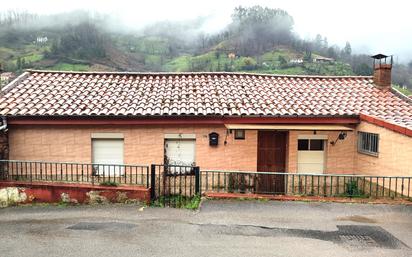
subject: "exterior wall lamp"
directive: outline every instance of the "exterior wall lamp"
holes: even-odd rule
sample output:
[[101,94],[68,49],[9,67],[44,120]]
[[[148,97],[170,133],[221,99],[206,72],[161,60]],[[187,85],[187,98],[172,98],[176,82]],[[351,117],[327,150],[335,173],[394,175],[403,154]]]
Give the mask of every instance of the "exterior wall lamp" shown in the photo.
[[330,144],[334,146],[337,142],[339,140],[343,140],[347,137],[347,133],[343,131],[341,131],[338,136],[334,141],[330,142]]

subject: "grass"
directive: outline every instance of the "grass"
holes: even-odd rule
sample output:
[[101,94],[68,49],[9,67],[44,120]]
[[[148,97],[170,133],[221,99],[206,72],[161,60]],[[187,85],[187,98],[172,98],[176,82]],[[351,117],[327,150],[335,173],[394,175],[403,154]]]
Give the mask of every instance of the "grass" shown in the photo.
[[393,85],[393,87],[402,93],[407,96],[412,95],[412,91],[411,90],[406,88],[406,89],[403,88],[398,85]]
[[113,181],[103,181],[105,182],[101,182],[100,185],[101,186],[108,186],[115,187],[119,186],[119,184]]
[[196,195],[192,197],[190,197],[179,195],[172,195],[166,197],[162,196],[157,199],[151,203],[151,207],[161,207],[170,206],[176,208],[180,208],[192,210],[195,210],[199,208],[201,200],[201,196],[200,195]]
[[88,71],[90,67],[89,65],[81,64],[72,64],[60,62],[60,63],[57,64],[49,68],[49,69],[54,70],[73,71]]
[[23,56],[21,57],[24,58],[26,62],[35,62],[40,60],[43,59],[43,55],[41,54],[36,54],[34,53],[29,55]]
[[165,64],[165,70],[168,71],[174,71],[179,72],[188,71],[189,69],[189,61],[191,58],[191,56],[187,55],[182,55]]

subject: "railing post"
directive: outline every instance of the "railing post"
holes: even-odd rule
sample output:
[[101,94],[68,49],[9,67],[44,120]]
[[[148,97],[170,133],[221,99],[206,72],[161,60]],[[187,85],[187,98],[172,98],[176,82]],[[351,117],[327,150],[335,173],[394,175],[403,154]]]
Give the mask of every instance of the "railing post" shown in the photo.
[[150,194],[151,200],[154,200],[155,198],[155,193],[156,177],[156,166],[153,164],[151,164],[151,175],[150,190]]
[[149,170],[149,169],[148,165],[147,167],[146,165],[146,188],[149,188],[150,186]]
[[0,164],[0,180],[5,180],[5,171],[4,164],[7,163],[2,161]]
[[[95,175],[94,168],[93,164],[89,165],[91,166],[91,180],[93,186],[95,182],[94,183]],[[67,166],[66,168],[66,174],[67,172]]]
[[200,170],[199,166],[195,166],[197,167],[194,167],[195,175],[195,193],[196,195],[200,195],[201,194],[200,181]]

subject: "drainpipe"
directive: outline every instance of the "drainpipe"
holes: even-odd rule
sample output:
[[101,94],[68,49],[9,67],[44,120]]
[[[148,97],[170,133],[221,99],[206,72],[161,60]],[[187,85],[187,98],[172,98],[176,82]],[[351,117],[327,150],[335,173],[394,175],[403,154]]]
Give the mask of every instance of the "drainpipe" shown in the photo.
[[7,131],[7,122],[6,117],[3,116],[2,119],[2,124],[4,124],[0,126],[0,131],[3,131],[1,130]]

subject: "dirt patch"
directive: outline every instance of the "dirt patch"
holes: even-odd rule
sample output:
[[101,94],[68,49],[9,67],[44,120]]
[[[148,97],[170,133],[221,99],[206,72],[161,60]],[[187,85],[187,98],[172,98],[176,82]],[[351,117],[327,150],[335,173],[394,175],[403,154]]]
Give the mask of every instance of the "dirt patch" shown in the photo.
[[364,216],[358,215],[354,215],[352,216],[339,217],[335,220],[342,221],[350,221],[362,223],[377,223],[377,221],[373,219]]

